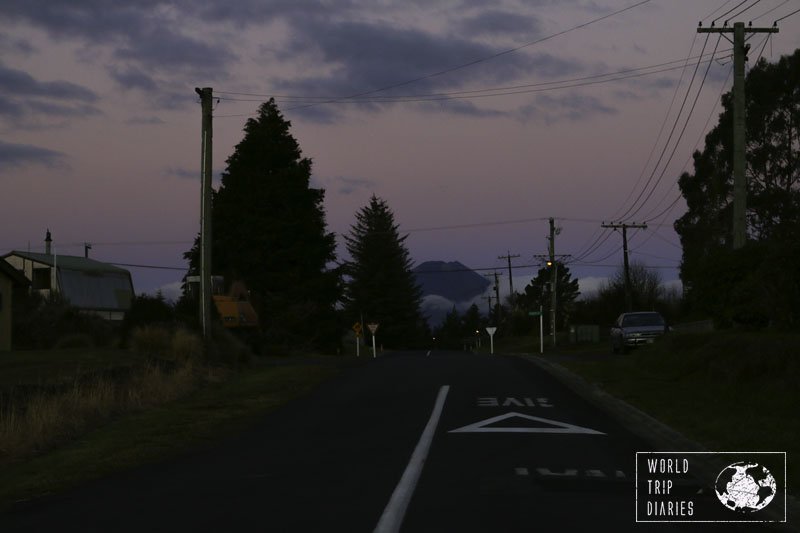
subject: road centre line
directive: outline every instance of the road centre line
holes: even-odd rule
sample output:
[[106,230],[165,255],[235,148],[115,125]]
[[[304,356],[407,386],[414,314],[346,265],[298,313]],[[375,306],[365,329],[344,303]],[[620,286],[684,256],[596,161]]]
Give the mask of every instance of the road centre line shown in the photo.
[[449,385],[445,385],[440,388],[429,420],[420,438],[408,464],[385,509],[374,531],[376,533],[394,533],[399,532],[405,514],[418,481],[438,424],[449,389]]

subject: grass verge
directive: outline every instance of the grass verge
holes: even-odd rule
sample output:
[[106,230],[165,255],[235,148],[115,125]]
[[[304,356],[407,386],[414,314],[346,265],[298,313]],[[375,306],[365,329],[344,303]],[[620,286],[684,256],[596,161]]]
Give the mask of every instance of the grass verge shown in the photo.
[[[713,451],[786,451],[790,458],[800,456],[800,419],[795,412],[800,402],[800,390],[797,386],[800,375],[800,335],[766,333],[714,332],[673,335],[654,345],[638,349],[629,354],[598,360],[566,359],[560,363],[615,396],[635,406]],[[800,462],[788,460],[788,482],[796,495],[800,488]]]
[[60,491],[86,481],[161,459],[214,442],[227,433],[240,430],[255,418],[307,392],[336,373],[336,367],[313,365],[251,368],[222,382],[210,384],[180,399],[152,409],[124,416],[86,434],[70,444],[26,461],[3,465],[0,471],[0,510],[8,508],[14,502]]

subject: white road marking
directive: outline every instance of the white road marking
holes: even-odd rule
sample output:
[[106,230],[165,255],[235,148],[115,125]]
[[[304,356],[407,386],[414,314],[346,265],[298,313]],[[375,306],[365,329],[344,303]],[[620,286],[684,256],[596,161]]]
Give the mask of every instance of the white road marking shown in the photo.
[[429,350],[426,355],[426,356],[430,356],[431,352],[430,350]]
[[[450,433],[538,433],[561,434],[585,434],[606,435],[604,433],[591,429],[563,422],[511,412],[459,428],[450,431]],[[547,424],[552,427],[499,427],[497,426],[489,427],[490,424],[506,420],[511,418],[520,418],[540,423]]]
[[376,533],[395,533],[399,531],[407,509],[419,478],[441,415],[447,394],[450,386],[446,385],[440,388],[431,416],[420,438],[408,464],[385,509],[374,531]]
[[527,468],[523,467],[519,467],[515,468],[515,473],[520,476],[528,476],[529,472]]

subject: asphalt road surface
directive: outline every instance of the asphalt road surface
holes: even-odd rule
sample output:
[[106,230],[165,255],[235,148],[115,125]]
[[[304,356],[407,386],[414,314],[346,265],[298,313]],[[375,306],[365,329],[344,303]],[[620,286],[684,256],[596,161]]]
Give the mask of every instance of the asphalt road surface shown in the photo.
[[309,395],[271,414],[244,434],[226,438],[215,448],[101,480],[59,496],[44,499],[0,515],[0,531],[149,531],[382,532],[687,531],[732,530],[709,524],[637,524],[635,520],[635,452],[651,450],[649,445],[529,362],[515,357],[469,355],[459,352],[406,352],[389,354],[347,370]]

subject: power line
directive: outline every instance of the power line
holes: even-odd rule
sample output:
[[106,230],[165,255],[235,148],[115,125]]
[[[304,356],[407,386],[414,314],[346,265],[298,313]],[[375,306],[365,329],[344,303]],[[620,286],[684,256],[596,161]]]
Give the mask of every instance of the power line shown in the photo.
[[729,20],[732,19],[741,15],[745,12],[749,10],[762,1],[760,0],[755,0],[755,2],[749,6],[748,6],[734,14],[729,17]]
[[712,26],[714,25],[716,21],[726,16],[743,5],[744,4],[750,0],[742,0],[742,2],[741,2],[721,15],[716,18],[712,21]]
[[625,206],[637,189],[643,178],[661,139],[663,133],[674,105],[682,83],[684,75],[697,39],[697,33],[695,33],[692,42],[687,59],[684,62],[684,69],[682,70],[680,78],[676,86],[666,113],[661,123],[656,139],[636,182],[625,199],[622,203],[620,209],[610,218],[615,219],[620,219],[617,215]]
[[[682,139],[698,101],[710,69],[711,63],[709,62],[694,99],[683,126],[668,158],[662,170],[660,175],[651,189],[647,196],[637,209],[628,215],[628,217],[633,217],[644,207],[652,196],[658,186],[666,173],[668,167],[673,158]],[[715,51],[721,39],[719,35]]]
[[794,11],[783,17],[779,18],[774,21],[774,24],[791,16],[800,12],[800,9],[798,9]]
[[[351,99],[350,103],[377,102],[398,100],[466,95],[490,92],[507,91],[519,89],[533,88],[607,78],[626,74],[641,73],[639,76],[665,72],[685,67],[685,65],[674,66],[675,64],[695,59],[702,59],[704,56],[695,56],[690,58],[669,61],[643,67],[624,69],[617,71],[552,81],[477,89],[453,91],[446,91],[434,93],[424,93],[393,95],[374,97],[367,99]],[[234,95],[256,97],[256,99],[250,98],[243,98],[221,97],[222,100],[248,102],[259,102],[264,98],[273,98],[292,101],[312,100],[315,104],[327,100],[335,100],[340,98],[335,96],[318,96],[265,93],[246,93],[223,91],[217,91],[217,94],[230,94]],[[595,83],[604,83],[608,81],[616,81],[620,79],[629,79],[629,77],[606,79]],[[648,70],[653,70],[652,72],[640,73]]]
[[[642,0],[637,3],[622,9],[562,31],[550,35],[524,44],[519,46],[480,58],[433,73],[415,78],[406,81],[388,85],[380,88],[355,94],[342,98],[347,99],[357,98],[430,79],[497,58],[546,41],[607,19],[650,2],[652,0]],[[286,109],[289,110],[300,109],[318,105],[313,103]],[[334,103],[332,101],[319,103]]]
[[781,7],[790,1],[791,0],[783,0],[783,2],[777,5],[763,13],[752,19],[750,20],[753,22],[757,21],[765,16]]

